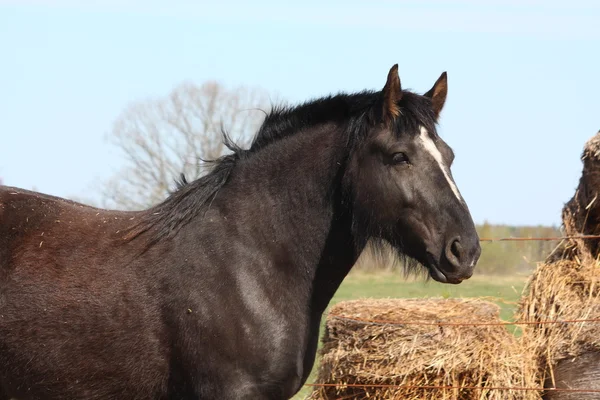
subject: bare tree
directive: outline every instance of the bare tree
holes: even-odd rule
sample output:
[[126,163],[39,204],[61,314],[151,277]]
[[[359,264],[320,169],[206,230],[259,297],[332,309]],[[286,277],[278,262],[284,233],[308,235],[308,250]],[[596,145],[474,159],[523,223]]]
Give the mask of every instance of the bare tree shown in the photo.
[[136,103],[127,108],[117,119],[109,138],[124,154],[127,161],[125,167],[102,187],[103,206],[118,209],[139,209],[149,207],[164,199],[173,188],[176,179],[183,172],[188,179],[194,179],[202,175],[203,170],[201,160],[214,159],[222,155],[227,150],[222,141],[223,128],[237,143],[247,143],[260,126],[271,103],[267,93],[259,89],[239,88],[227,89],[215,82],[209,82],[199,86],[189,83],[185,83],[175,88],[169,96],[163,99]]

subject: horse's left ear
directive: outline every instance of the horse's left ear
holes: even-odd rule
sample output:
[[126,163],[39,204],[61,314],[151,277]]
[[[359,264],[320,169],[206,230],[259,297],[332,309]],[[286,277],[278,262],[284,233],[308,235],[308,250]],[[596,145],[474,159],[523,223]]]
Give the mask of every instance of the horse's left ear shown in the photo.
[[444,106],[447,94],[448,87],[447,82],[447,73],[443,72],[434,85],[424,96],[430,98],[432,102],[432,107],[434,111],[436,120],[439,116]]

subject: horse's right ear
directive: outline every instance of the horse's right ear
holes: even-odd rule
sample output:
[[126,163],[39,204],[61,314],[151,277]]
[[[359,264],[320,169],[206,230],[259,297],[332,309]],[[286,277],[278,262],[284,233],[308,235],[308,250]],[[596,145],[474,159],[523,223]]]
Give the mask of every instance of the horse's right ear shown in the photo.
[[395,64],[390,70],[388,74],[387,81],[383,89],[383,116],[384,120],[392,120],[400,115],[400,108],[398,104],[402,97],[402,92],[400,80],[398,73],[398,64]]

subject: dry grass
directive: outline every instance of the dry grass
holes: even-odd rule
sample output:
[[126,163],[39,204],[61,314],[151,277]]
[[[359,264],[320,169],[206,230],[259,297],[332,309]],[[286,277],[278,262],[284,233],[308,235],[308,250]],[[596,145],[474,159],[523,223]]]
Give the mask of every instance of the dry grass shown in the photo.
[[[535,322],[553,320],[562,321],[588,319],[600,319],[600,266],[598,262],[581,262],[577,260],[564,260],[540,265],[527,284],[518,314],[518,321]],[[576,323],[528,325],[523,326],[522,345],[534,353],[538,366],[538,381],[542,382],[548,377],[554,382],[552,371],[557,362],[568,357],[575,357],[591,350],[600,351],[599,323],[590,322]]]
[[[352,318],[389,321],[412,321],[449,323],[490,322],[500,322],[498,317],[499,307],[490,302],[474,299],[440,299],[361,300],[340,303],[331,309],[323,340],[322,359],[317,382],[322,383],[412,386],[411,388],[319,387],[312,394],[310,399],[434,399],[439,400],[504,399],[540,399],[540,393],[531,391],[510,391],[489,389],[493,387],[540,387],[532,381],[535,369],[531,358],[523,354],[517,341],[502,325],[488,326],[460,326],[372,324],[335,317],[340,315]],[[417,386],[458,386],[477,387],[477,389],[424,389]]]

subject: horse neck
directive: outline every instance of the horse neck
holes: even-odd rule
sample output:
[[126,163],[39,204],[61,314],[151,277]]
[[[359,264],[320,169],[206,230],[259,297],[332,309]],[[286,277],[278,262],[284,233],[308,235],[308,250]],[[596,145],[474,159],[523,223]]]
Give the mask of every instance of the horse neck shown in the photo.
[[[257,208],[240,217],[237,224],[248,224],[256,237],[272,238],[275,245],[260,243],[265,252],[276,257],[273,263],[279,271],[282,267],[288,281],[296,285],[294,296],[308,296],[311,311],[320,316],[344,278],[357,259],[359,251],[351,233],[351,214],[343,204],[342,181],[348,150],[343,130],[333,125],[323,125],[296,134],[271,145],[243,161],[233,173],[227,187],[227,192],[239,190],[243,200],[238,200],[238,206],[251,204]],[[228,202],[227,196],[222,196],[223,201]]]

